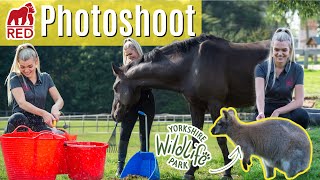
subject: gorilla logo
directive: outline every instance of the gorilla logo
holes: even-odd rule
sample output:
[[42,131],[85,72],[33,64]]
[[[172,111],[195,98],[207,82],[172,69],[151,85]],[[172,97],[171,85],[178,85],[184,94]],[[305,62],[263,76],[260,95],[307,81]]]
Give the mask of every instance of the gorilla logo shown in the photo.
[[[36,11],[32,2],[29,2],[22,6],[18,9],[15,9],[11,10],[7,19],[7,25],[11,25],[11,24],[14,20],[14,25],[23,25],[21,26],[26,25],[26,23],[28,18],[29,24],[29,25],[33,25],[34,23],[34,15],[36,12]],[[22,19],[20,24],[19,23],[19,19]]]
[[32,2],[28,2],[22,6],[18,8],[12,9],[8,12],[7,18],[6,35],[6,39],[9,40],[29,40],[33,38],[35,34],[34,30],[35,22],[34,13],[35,15],[36,11],[34,4]]

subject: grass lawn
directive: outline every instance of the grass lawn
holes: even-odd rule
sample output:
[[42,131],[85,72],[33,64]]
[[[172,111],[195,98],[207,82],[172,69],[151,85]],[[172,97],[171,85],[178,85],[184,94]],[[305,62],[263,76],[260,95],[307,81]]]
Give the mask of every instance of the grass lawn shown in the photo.
[[[223,160],[222,155],[215,139],[210,136],[209,135],[209,139],[206,143],[212,155],[212,160],[208,162],[205,166],[199,169],[196,173],[196,179],[217,179],[221,178],[222,174],[213,175],[209,173],[209,169],[215,169],[223,166]],[[320,138],[320,128],[316,127],[312,127],[308,132],[310,136],[313,143],[313,157],[312,164],[310,170],[306,173],[300,176],[296,179],[301,180],[309,179],[311,180],[320,178],[320,171],[319,173],[320,165]],[[263,172],[260,164],[258,160],[254,160],[251,169],[248,173],[243,172],[240,166],[239,160],[234,166],[232,173],[234,179],[263,179]],[[157,158],[159,164],[161,179],[180,179],[184,176],[185,171],[176,170],[166,164],[167,159],[168,161],[169,156],[162,156]],[[107,153],[107,159],[105,164],[104,173],[104,179],[115,179],[115,175],[117,164],[117,154],[113,153]],[[109,133],[87,133],[83,134],[78,134],[78,141],[92,141],[107,142],[111,134]],[[140,144],[139,139],[137,133],[133,133],[130,142],[128,152],[127,161],[134,154],[139,150]],[[155,134],[159,132],[167,132],[166,126],[159,126],[158,129],[154,127],[151,137],[151,152],[154,152],[155,147],[154,140]],[[6,172],[2,154],[0,150],[0,179],[7,179]],[[59,180],[65,180],[69,179],[67,175],[58,175],[57,178]],[[284,179],[283,175],[277,172],[277,177],[274,179]],[[206,123],[204,127],[204,131],[206,134],[210,125]],[[166,134],[161,133],[160,135],[163,141],[165,135]],[[232,151],[233,147],[229,144],[229,150]],[[137,126],[136,124],[134,131],[137,132]],[[117,138],[119,138],[119,134],[117,134]],[[117,132],[119,133],[119,129]]]
[[320,70],[314,71],[316,70],[305,70],[304,79],[305,83],[304,81],[305,93],[305,97],[311,97],[315,99],[316,99],[316,104],[315,108],[320,108]]

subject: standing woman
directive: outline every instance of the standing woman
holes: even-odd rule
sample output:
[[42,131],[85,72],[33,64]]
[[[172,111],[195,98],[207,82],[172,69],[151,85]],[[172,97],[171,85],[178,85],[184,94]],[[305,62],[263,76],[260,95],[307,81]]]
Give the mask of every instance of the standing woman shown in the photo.
[[[302,107],[304,99],[304,88],[303,84],[304,78],[304,72],[302,67],[298,64],[295,61],[294,39],[290,30],[286,28],[278,28],[273,36],[271,43],[269,59],[256,66],[255,73],[256,107],[257,105],[256,115],[257,120],[267,117],[278,117],[278,116],[290,119],[305,128],[307,128],[309,124],[309,118],[308,114]],[[295,99],[292,100],[293,89],[295,94]]]
[[[8,105],[13,104],[13,113],[9,118],[5,133],[11,133],[18,125],[25,125],[29,127],[34,131],[51,130],[53,120],[59,120],[60,114],[60,109],[62,109],[64,102],[53,82],[50,75],[46,73],[41,73],[40,68],[40,60],[36,50],[32,44],[26,43],[27,44],[22,44],[17,47],[16,52],[10,72],[6,79],[7,87]],[[51,109],[51,113],[46,111],[45,108],[46,99],[48,92],[56,104],[54,104]]]
[[[137,120],[139,117],[139,127],[140,131],[139,134],[141,146],[140,149],[142,151],[146,151],[145,123],[145,117],[138,114],[138,111],[143,111],[147,116],[148,132],[148,136],[150,136],[151,127],[154,119],[155,113],[155,108],[154,97],[151,89],[142,89],[139,101],[128,110],[123,119],[121,125],[120,139],[118,157],[118,166],[116,176],[120,176],[123,170],[125,163],[129,141],[132,131]],[[123,64],[126,65],[133,61],[142,59],[143,54],[142,49],[138,42],[131,38],[124,39],[123,50]],[[149,141],[148,146],[149,148]],[[147,139],[150,140],[150,138]]]

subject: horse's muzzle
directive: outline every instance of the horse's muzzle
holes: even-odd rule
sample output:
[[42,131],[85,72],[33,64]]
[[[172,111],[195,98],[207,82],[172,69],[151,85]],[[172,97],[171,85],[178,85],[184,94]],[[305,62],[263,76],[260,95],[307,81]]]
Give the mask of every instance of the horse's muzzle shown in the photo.
[[117,122],[122,122],[124,118],[126,113],[125,114],[125,109],[121,108],[117,108],[117,110],[116,108],[112,115],[113,120]]
[[122,117],[119,113],[120,112],[115,111],[111,116],[114,121],[117,122],[121,122],[123,118]]
[[114,121],[117,122],[117,121],[113,114],[111,116]]

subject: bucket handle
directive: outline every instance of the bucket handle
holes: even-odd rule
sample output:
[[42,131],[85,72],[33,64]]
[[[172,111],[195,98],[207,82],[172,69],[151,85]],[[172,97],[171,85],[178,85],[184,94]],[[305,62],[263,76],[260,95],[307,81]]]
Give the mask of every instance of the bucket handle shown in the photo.
[[59,130],[63,132],[68,135],[70,134],[64,129],[62,128],[56,128]]
[[65,139],[66,139],[64,136],[52,133],[51,131],[43,131],[37,135],[31,138],[33,139],[37,139],[41,136],[45,134],[49,134],[53,136],[53,139],[57,139],[57,137],[59,137]]
[[20,128],[26,128],[29,130],[26,132],[35,132],[33,131],[27,126],[23,125],[19,125],[12,133],[17,133],[17,130]]
[[[39,136],[43,135],[44,134],[52,134],[55,139],[56,139],[57,135],[59,137],[65,138],[64,136],[52,133],[53,132],[48,130],[44,130],[39,132],[41,133],[32,138],[34,139],[39,138]],[[32,129],[27,126],[23,125],[19,125],[12,133],[17,133],[17,130],[20,128],[26,128],[29,130],[26,132],[35,132],[31,130]]]

